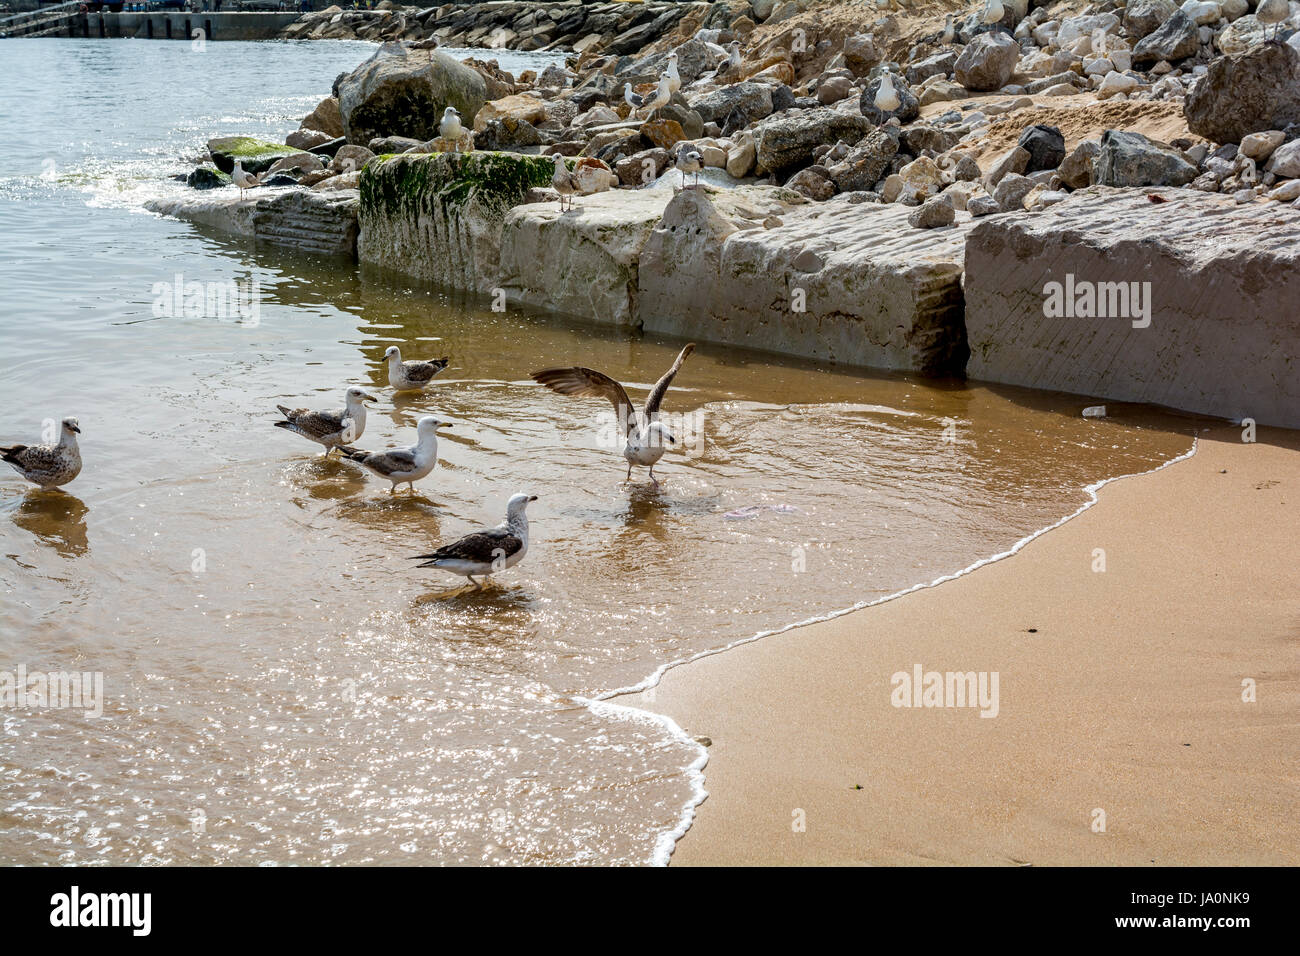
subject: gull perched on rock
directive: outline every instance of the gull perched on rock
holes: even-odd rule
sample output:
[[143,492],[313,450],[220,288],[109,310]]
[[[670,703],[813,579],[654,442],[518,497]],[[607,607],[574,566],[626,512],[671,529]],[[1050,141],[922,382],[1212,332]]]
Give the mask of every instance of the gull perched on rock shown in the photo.
[[245,190],[261,185],[262,179],[260,175],[247,172],[242,168],[242,161],[236,159],[232,172],[232,180],[236,186],[238,186],[242,197]]
[[742,63],[742,59],[739,41],[732,40],[726,47],[728,54],[727,59],[724,65],[726,69],[731,70],[738,69]]
[[505,521],[496,526],[469,534],[428,554],[413,557],[422,563],[418,567],[432,567],[465,576],[479,590],[484,590],[484,584],[474,580],[474,574],[481,575],[486,583],[490,574],[513,567],[523,559],[527,552],[529,541],[529,528],[525,507],[538,496],[519,493],[509,499]]
[[890,114],[901,106],[901,99],[893,83],[893,77],[891,71],[886,67],[881,76],[881,81],[874,98],[873,102],[876,108],[884,114]]
[[551,368],[533,373],[532,379],[563,395],[583,397],[604,397],[613,404],[618,422],[625,438],[624,458],[628,461],[627,481],[631,479],[633,464],[649,466],[650,480],[656,488],[659,484],[653,474],[653,468],[666,451],[664,442],[675,445],[676,439],[659,420],[660,405],[672,381],[695,346],[693,342],[683,348],[670,368],[659,380],[646,398],[642,422],[638,422],[630,400],[623,386],[605,374],[586,367]]
[[388,378],[390,386],[397,391],[421,390],[430,384],[433,378],[448,366],[449,361],[448,357],[427,361],[403,361],[400,350],[397,346],[390,346],[385,350],[384,358],[388,366]]
[[414,445],[377,452],[372,452],[346,447],[341,450],[344,457],[361,465],[378,476],[391,482],[390,494],[395,493],[396,486],[403,482],[408,483],[410,492],[414,493],[414,481],[424,478],[434,470],[437,462],[437,430],[441,427],[451,427],[450,423],[442,421],[432,416],[422,416],[417,423],[417,441]]
[[557,153],[552,156],[555,167],[551,183],[559,195],[560,210],[564,211],[567,198],[570,210],[572,206],[572,196],[579,189],[576,177],[568,168],[561,154]]
[[695,185],[698,185],[698,176],[703,167],[702,155],[696,150],[684,146],[678,150],[674,167],[682,174],[682,190],[688,188],[686,184],[687,173],[693,174],[695,178]]
[[68,483],[77,477],[82,467],[82,462],[76,437],[81,431],[76,417],[67,417],[62,420],[58,442],[51,444],[26,445],[18,444],[0,448],[0,458],[11,465],[18,473],[44,490],[49,490]]
[[1005,10],[1001,0],[987,0],[981,14],[981,22],[987,25],[991,25],[999,23],[1003,18],[1005,14]]
[[668,79],[669,85],[669,95],[675,94],[680,90],[682,83],[678,68],[678,56],[676,52],[669,52],[667,56],[667,64],[664,75]]
[[1255,11],[1256,19],[1266,27],[1270,24],[1274,24],[1274,31],[1272,39],[1276,42],[1281,23],[1286,20],[1289,15],[1289,5],[1288,0],[1260,0]]
[[324,446],[326,457],[333,450],[357,440],[362,436],[366,422],[365,401],[377,401],[374,397],[359,387],[353,386],[347,389],[344,408],[324,411],[315,411],[304,408],[290,409],[282,405],[276,406],[284,416],[284,420],[275,422],[274,426],[283,428]]
[[633,111],[643,106],[644,100],[642,96],[633,91],[631,82],[625,82],[624,93],[624,100]]
[[954,43],[955,38],[954,16],[951,12],[946,15],[944,28],[940,37],[940,43],[947,45]]
[[671,98],[670,82],[669,77],[666,75],[661,77],[655,91],[647,98],[643,98],[643,107],[646,111],[647,120],[657,111],[670,102]]
[[449,105],[444,111],[439,124],[439,136],[452,141],[458,140],[463,132],[463,128],[460,115],[457,109]]

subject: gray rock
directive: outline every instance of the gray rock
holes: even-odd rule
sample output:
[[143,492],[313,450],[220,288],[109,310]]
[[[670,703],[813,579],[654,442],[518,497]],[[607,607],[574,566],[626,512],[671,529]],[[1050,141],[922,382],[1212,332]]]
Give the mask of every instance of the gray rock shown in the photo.
[[390,137],[380,137],[373,139],[367,144],[367,148],[375,155],[402,153],[421,145],[422,141],[414,138],[395,136]]
[[511,116],[488,120],[482,131],[476,133],[474,141],[476,149],[489,150],[514,151],[542,144],[545,140],[538,129],[526,120]]
[[377,137],[400,135],[424,141],[435,138],[444,109],[453,105],[468,124],[486,102],[486,84],[477,71],[441,51],[410,49],[399,43],[385,43],[369,58],[339,82],[339,104],[347,141],[353,144],[364,144]]
[[830,198],[835,192],[835,187],[824,167],[812,166],[798,172],[785,183],[786,188],[795,190],[811,199],[818,201],[823,201]]
[[1294,179],[1300,177],[1300,138],[1278,147],[1271,156],[1266,167],[1267,171],[1279,177]]
[[931,76],[951,74],[954,70],[958,57],[956,50],[947,49],[926,58],[907,67],[905,71],[905,77],[910,84],[919,84]]
[[647,185],[659,177],[669,165],[671,158],[668,151],[657,146],[629,156],[615,164],[614,169],[623,185],[634,186]]
[[978,195],[967,200],[967,210],[974,219],[1002,211],[994,198],[986,195]]
[[733,114],[739,117],[740,125],[747,126],[773,113],[773,88],[766,84],[746,80],[690,99],[690,106],[701,118],[704,123],[715,122],[723,125]]
[[1100,149],[1100,140],[1090,139],[1080,142],[1076,147],[1059,165],[1057,173],[1063,183],[1072,189],[1082,189],[1092,184],[1094,162]]
[[1242,53],[1220,57],[1211,62],[1207,73],[1194,86],[1184,101],[1184,110],[1189,129],[1194,133],[1220,143],[1237,143],[1247,134],[1272,129],[1284,130],[1289,123],[1300,123],[1300,52],[1288,43],[1261,43]]
[[818,84],[816,93],[817,101],[823,105],[831,105],[849,96],[854,90],[852,83],[848,78],[841,76],[834,76]]
[[1169,147],[1151,140],[1139,133],[1107,130],[1103,135],[1094,165],[1094,183],[1110,186],[1181,186],[1190,183],[1198,174],[1198,170],[1176,151]]
[[1149,35],[1170,18],[1179,7],[1173,0],[1129,0],[1123,14],[1124,26],[1131,44]]
[[943,196],[938,196],[928,200],[908,214],[908,223],[915,228],[937,228],[952,225],[955,220],[955,210],[948,198]]
[[1024,198],[1036,185],[1032,179],[1013,173],[1009,173],[998,183],[993,193],[993,197],[1002,211],[1021,210]]
[[817,146],[843,139],[851,143],[859,140],[874,128],[867,118],[827,108],[771,116],[752,128],[756,151],[756,169],[758,173],[782,171],[806,162],[810,159]]
[[953,130],[943,129],[919,122],[901,131],[900,144],[905,151],[917,157],[926,151],[942,153],[954,147],[960,138],[959,134]]
[[843,160],[829,167],[830,175],[836,186],[842,192],[868,191],[882,177],[898,150],[898,145],[894,138],[879,130],[873,130],[854,147]]
[[956,81],[968,90],[977,91],[990,91],[998,89],[1007,84],[1013,74],[1020,55],[1020,47],[1009,34],[1000,32],[978,34],[962,51],[955,64],[954,73]]
[[869,34],[858,34],[845,38],[843,45],[843,53],[846,65],[858,76],[863,76],[880,63],[881,57],[874,44],[873,37]]
[[335,137],[323,131],[311,129],[300,129],[289,132],[285,138],[286,145],[297,149],[308,150],[315,146],[330,142]]
[[1058,128],[1043,124],[1036,124],[1025,129],[1019,139],[1018,144],[1029,152],[1030,156],[1025,172],[1056,169],[1065,158],[1065,144],[1063,135]]
[[1029,151],[1018,145],[1005,152],[992,166],[986,178],[986,186],[990,189],[996,186],[1001,179],[1010,174],[1021,174],[1027,169],[1030,157]]
[[189,187],[199,190],[204,190],[218,188],[231,184],[232,180],[230,176],[212,167],[203,166],[195,169],[186,177],[186,183]]
[[1163,60],[1173,62],[1195,55],[1199,48],[1199,34],[1197,24],[1179,9],[1154,31],[1137,43],[1133,48],[1132,61],[1136,64],[1153,63]]
[[267,170],[279,160],[303,152],[291,147],[244,136],[210,138],[207,144],[208,151],[215,166],[222,172],[231,174],[235,162],[239,161],[246,172],[257,174]]

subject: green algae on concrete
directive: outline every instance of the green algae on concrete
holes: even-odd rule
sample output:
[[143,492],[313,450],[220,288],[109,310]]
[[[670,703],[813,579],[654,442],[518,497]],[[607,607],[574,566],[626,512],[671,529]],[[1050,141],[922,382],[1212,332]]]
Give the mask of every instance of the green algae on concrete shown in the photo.
[[215,166],[223,173],[230,174],[236,161],[240,162],[245,172],[258,173],[270,168],[278,159],[296,155],[305,151],[280,143],[270,142],[247,136],[232,136],[210,139],[206,145]]
[[550,184],[555,167],[551,158],[500,152],[477,151],[472,153],[389,154],[372,159],[363,170],[360,182],[361,213],[364,218],[372,216],[389,218],[437,213],[455,218],[473,200],[482,212],[499,218],[524,200],[529,189]]

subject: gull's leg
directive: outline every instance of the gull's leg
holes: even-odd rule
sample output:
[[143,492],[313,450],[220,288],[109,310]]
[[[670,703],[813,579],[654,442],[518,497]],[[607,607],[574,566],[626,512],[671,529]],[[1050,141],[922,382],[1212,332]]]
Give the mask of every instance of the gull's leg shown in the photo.
[[632,475],[632,465],[630,461],[628,465],[627,475],[625,481],[630,483]]
[[653,474],[653,465],[651,465],[649,471],[649,476],[653,487],[657,490],[660,486],[660,484]]
[[393,482],[390,487],[390,495],[395,494],[395,490],[398,483]]
[[478,583],[472,576],[467,574],[466,576],[471,583],[474,584],[476,590],[482,590]]

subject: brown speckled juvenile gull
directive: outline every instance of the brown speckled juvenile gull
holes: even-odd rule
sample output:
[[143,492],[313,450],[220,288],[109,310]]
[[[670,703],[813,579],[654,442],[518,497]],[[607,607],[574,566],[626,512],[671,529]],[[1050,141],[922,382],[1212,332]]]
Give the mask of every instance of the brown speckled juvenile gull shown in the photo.
[[322,411],[315,411],[304,408],[290,409],[282,405],[277,406],[285,420],[274,422],[275,426],[283,428],[324,446],[326,450],[324,454],[328,456],[332,450],[359,439],[364,431],[366,420],[365,401],[376,401],[374,397],[359,387],[353,386],[346,391],[346,408]]
[[429,384],[436,375],[448,366],[450,360],[446,357],[429,361],[403,361],[400,350],[397,346],[391,346],[386,349],[384,357],[388,365],[389,385],[396,390],[420,390]]
[[626,442],[623,455],[628,462],[627,480],[631,479],[632,464],[648,465],[651,482],[657,487],[658,483],[653,474],[653,468],[666,451],[664,441],[675,445],[676,439],[658,419],[660,405],[671,383],[695,345],[691,342],[683,348],[671,367],[659,380],[646,398],[643,421],[638,423],[630,400],[622,385],[603,373],[584,367],[554,368],[532,373],[532,379],[561,394],[582,397],[604,397],[612,403]]
[[74,416],[62,419],[59,440],[54,444],[25,445],[19,444],[0,448],[0,457],[26,479],[47,490],[69,483],[79,475],[82,463],[76,437],[80,432],[78,421]]

